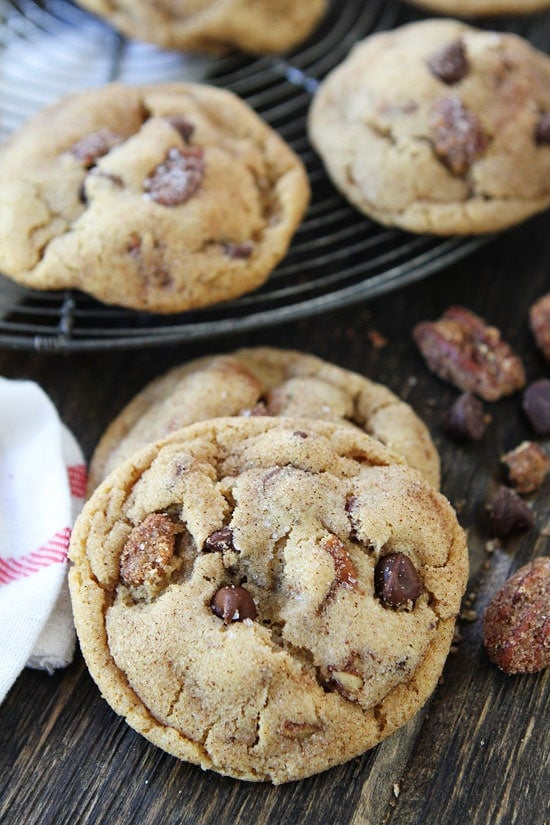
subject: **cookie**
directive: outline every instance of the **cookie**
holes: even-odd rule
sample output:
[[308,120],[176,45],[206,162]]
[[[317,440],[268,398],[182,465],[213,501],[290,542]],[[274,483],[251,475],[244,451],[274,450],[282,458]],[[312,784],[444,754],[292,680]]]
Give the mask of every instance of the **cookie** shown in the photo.
[[391,451],[358,429],[321,421],[260,416],[222,418],[196,423],[144,448],[117,468],[93,493],[74,526],[70,550],[70,586],[77,633],[89,670],[106,700],[134,729],[174,756],[236,778],[280,783],[305,777],[364,753],[405,723],[425,702],[436,685],[447,655],[467,576],[467,551],[463,532],[448,501]]
[[479,17],[493,15],[523,15],[540,11],[550,8],[550,0],[410,0],[412,4],[437,13],[448,14],[455,17]]
[[307,4],[292,0],[193,0],[171,0],[161,3],[152,3],[148,0],[92,0],[79,0],[79,5],[100,16],[126,35],[172,49],[209,53],[220,55],[236,49],[254,54],[275,53],[287,50],[299,44],[311,33],[326,11],[327,0],[308,0]]
[[439,235],[476,234],[505,229],[550,206],[550,58],[516,35],[478,30],[451,19],[423,20],[369,37],[354,47],[348,58],[327,76],[315,95],[309,114],[309,134],[334,183],[355,207],[380,223],[414,232]]
[[438,489],[440,481],[440,463],[438,454],[426,426],[409,405],[402,401],[387,388],[360,375],[301,352],[264,347],[237,350],[231,354],[204,357],[174,368],[145,387],[119,414],[108,427],[97,445],[90,465],[89,489],[93,490],[111,470],[138,449],[180,427],[209,418],[238,415],[273,415],[300,416],[352,424],[365,431],[405,458],[408,464],[421,472],[427,481]]
[[300,160],[279,136],[238,97],[227,91],[199,84],[174,83],[142,86],[110,85],[68,96],[34,117],[7,141],[0,153],[0,269],[14,280],[37,289],[78,288],[103,302],[151,312],[170,313],[214,304],[259,287],[284,255],[309,201],[309,184]]

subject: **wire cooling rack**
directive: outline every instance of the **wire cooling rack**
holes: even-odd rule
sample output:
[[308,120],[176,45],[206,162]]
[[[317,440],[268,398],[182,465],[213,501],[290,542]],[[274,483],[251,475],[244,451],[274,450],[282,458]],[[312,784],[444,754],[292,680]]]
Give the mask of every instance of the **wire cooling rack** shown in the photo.
[[[388,29],[419,16],[413,9],[394,0],[333,0],[327,16],[311,38],[297,50],[284,56],[213,58],[180,54],[123,38],[110,27],[66,0],[0,2],[0,140],[8,135],[36,111],[66,93],[116,80],[133,83],[196,79],[229,89],[241,96],[284,137],[305,163],[312,189],[312,202],[287,255],[263,287],[241,298],[205,309],[165,316],[104,305],[78,291],[46,292],[24,289],[0,275],[0,346],[58,352],[112,348],[131,348],[210,337],[300,318],[367,299],[430,275],[466,255],[487,241],[487,237],[457,238],[412,235],[375,224],[354,209],[334,190],[306,137],[306,118],[311,98],[320,80],[345,57],[354,42],[374,31]],[[520,22],[499,21],[499,29],[512,28],[542,47],[549,42],[548,21],[531,18]]]

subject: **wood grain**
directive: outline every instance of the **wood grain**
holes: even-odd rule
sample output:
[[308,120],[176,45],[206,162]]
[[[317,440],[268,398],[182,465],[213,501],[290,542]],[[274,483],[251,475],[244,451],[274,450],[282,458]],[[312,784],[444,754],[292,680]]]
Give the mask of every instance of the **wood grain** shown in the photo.
[[[440,415],[458,393],[428,372],[412,341],[411,330],[417,321],[438,316],[451,303],[463,304],[494,323],[522,356],[530,381],[548,374],[548,368],[534,346],[527,322],[528,307],[538,296],[550,290],[547,216],[542,216],[498,238],[471,257],[415,285],[364,304],[279,327],[204,342],[129,352],[59,356],[0,351],[0,372],[7,377],[35,379],[49,393],[65,422],[79,438],[88,459],[104,427],[129,399],[151,379],[172,366],[199,355],[259,344],[300,348],[388,384],[425,418],[441,451],[444,492],[456,506],[469,538],[474,621],[459,621],[461,639],[427,708],[393,737],[358,759],[307,780],[275,788],[230,780],[180,762],[145,742],[109,709],[90,678],[79,654],[69,668],[52,676],[25,669],[0,707],[0,820],[4,825],[116,823],[213,825],[228,822],[374,825],[515,823],[538,825],[550,822],[548,799],[550,750],[547,723],[550,694],[548,674],[508,677],[488,661],[482,648],[480,620],[489,598],[508,575],[532,557],[550,553],[550,479],[531,497],[536,529],[509,537],[494,553],[487,553],[486,503],[501,480],[498,456],[532,434],[522,412],[520,395],[486,406],[493,419],[482,441],[476,445],[454,443],[441,432]],[[376,348],[368,335],[379,331],[388,344]]]

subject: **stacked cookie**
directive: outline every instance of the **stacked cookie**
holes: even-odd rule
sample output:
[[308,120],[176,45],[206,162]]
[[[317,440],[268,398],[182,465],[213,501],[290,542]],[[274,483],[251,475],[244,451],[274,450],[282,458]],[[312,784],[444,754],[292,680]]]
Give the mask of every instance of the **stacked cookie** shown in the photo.
[[74,529],[71,544],[70,587],[79,642],[91,673],[107,701],[133,728],[173,755],[235,778],[280,783],[311,775],[363,753],[399,728],[423,705],[435,687],[448,653],[468,570],[465,536],[448,501],[435,489],[439,480],[439,459],[425,426],[408,406],[379,384],[305,354],[263,348],[203,359],[175,369],[152,383],[119,415],[102,438],[92,462],[93,491]]

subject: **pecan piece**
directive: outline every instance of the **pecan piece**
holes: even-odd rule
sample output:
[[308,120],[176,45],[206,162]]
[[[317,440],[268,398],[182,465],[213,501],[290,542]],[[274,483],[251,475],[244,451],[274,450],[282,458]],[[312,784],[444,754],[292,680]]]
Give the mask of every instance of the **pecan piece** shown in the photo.
[[170,149],[164,162],[157,166],[143,184],[143,188],[152,200],[164,206],[174,206],[184,203],[200,188],[205,172],[205,164],[203,148],[192,146],[181,149],[174,147]]
[[434,148],[441,161],[448,167],[453,174],[462,176],[468,172],[472,163],[483,154],[489,143],[488,139],[477,116],[465,109],[462,103],[458,97],[443,97],[435,100],[430,114],[429,123],[432,131]]
[[70,150],[73,155],[88,169],[92,167],[100,157],[104,156],[113,148],[123,142],[123,137],[107,129],[102,129],[87,135],[73,145]]
[[356,568],[344,544],[334,534],[323,539],[321,543],[322,548],[331,555],[334,563],[335,571],[335,580],[337,585],[341,585],[349,589],[355,589],[358,579]]
[[467,75],[470,69],[463,41],[457,40],[439,49],[428,59],[427,64],[430,71],[434,76],[446,84],[451,85],[457,83]]
[[521,360],[502,339],[498,330],[464,307],[454,306],[447,309],[438,321],[432,322],[427,321],[417,324],[413,331],[413,337],[430,370],[462,390],[473,392],[488,401],[493,401],[520,389],[526,384],[525,372]]
[[139,587],[147,583],[151,579],[159,579],[172,558],[174,553],[176,527],[168,515],[157,513],[150,513],[140,524],[133,528],[126,542],[120,557],[120,577],[123,584],[132,587]]
[[537,345],[543,354],[546,361],[550,363],[550,292],[540,298],[530,307],[529,316],[530,326]]
[[483,641],[489,658],[507,674],[534,673],[550,666],[550,557],[543,557],[534,560],[521,568],[512,576],[505,583],[492,599],[483,617]]
[[524,441],[519,446],[503,455],[500,459],[505,468],[508,481],[519,494],[528,494],[540,488],[546,475],[550,469],[550,458],[541,446],[531,441]]

